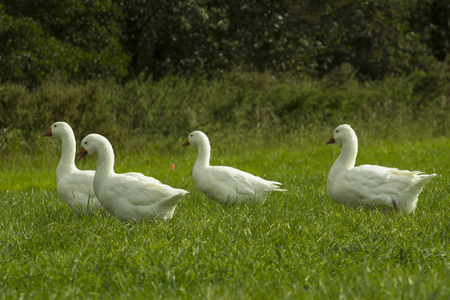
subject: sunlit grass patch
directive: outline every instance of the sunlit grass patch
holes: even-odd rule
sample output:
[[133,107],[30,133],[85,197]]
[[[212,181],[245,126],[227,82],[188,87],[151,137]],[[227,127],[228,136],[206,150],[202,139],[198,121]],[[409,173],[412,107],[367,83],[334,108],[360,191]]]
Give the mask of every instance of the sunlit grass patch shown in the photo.
[[[326,193],[326,181],[329,169],[339,153],[339,147],[325,146],[329,131],[314,142],[303,139],[299,146],[295,139],[264,146],[259,139],[241,142],[212,140],[212,164],[233,166],[263,177],[281,182],[288,191],[271,193],[265,203],[260,205],[220,205],[197,190],[191,178],[191,171],[197,154],[195,149],[182,149],[181,144],[174,141],[173,148],[149,146],[133,152],[117,147],[116,152],[116,168],[117,172],[138,171],[157,178],[163,182],[189,191],[178,206],[171,221],[132,224],[122,223],[106,212],[79,217],[60,199],[56,192],[54,174],[59,155],[53,144],[37,154],[17,153],[13,160],[2,162],[0,226],[0,291],[3,298],[112,298],[199,298],[260,299],[286,298],[290,299],[357,298],[380,299],[384,298],[421,299],[432,297],[443,299],[450,296],[449,282],[450,268],[449,259],[450,217],[449,181],[450,175],[449,140],[438,138],[413,142],[360,139],[361,144],[357,164],[378,164],[439,174],[422,191],[415,214],[405,215],[381,209],[353,209],[331,202]],[[95,168],[95,157],[78,164],[82,168]]]

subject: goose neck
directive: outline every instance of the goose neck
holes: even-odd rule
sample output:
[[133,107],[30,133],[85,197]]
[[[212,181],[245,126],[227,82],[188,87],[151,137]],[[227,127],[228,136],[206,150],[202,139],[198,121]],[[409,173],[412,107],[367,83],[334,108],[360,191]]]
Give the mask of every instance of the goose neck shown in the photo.
[[346,143],[343,144],[340,155],[336,161],[336,163],[338,163],[345,169],[349,169],[354,167],[356,160],[358,148],[358,144],[357,139],[352,139]]
[[74,161],[76,153],[76,146],[75,139],[74,135],[69,133],[69,134],[62,137],[61,138],[61,145],[62,149],[61,154],[61,158],[58,164],[57,171],[64,171],[68,170],[68,171],[72,170],[76,168],[75,165]]
[[196,168],[204,168],[209,166],[210,156],[210,150],[211,152],[210,144],[207,142],[205,142],[198,145],[198,156],[196,162],[194,166]]
[[96,172],[97,172],[103,175],[109,175],[114,173],[114,153],[111,145],[105,145],[105,147],[103,147],[97,151],[98,158],[97,159],[97,167]]

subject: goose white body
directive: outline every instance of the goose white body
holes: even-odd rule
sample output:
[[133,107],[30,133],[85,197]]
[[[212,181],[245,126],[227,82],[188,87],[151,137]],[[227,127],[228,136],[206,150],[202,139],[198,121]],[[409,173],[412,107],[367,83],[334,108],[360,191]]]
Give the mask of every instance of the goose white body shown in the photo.
[[401,211],[407,214],[414,211],[418,201],[418,197],[425,184],[429,182],[437,174],[426,175],[418,171],[414,171],[402,170],[374,165],[363,165],[355,167],[355,163],[358,149],[358,143],[356,134],[349,125],[345,124],[337,127],[334,131],[332,137],[327,144],[336,143],[342,145],[341,153],[333,165],[329,173],[327,183],[327,191],[331,200],[341,204],[352,206],[388,206]]
[[60,197],[66,202],[69,207],[77,213],[89,213],[93,211],[97,211],[103,209],[95,194],[93,186],[93,181],[95,172],[90,170],[80,170],[76,167],[74,162],[76,151],[76,143],[74,134],[72,129],[66,122],[56,122],[42,135],[55,137],[61,140],[62,148],[62,154],[56,170],[56,179],[57,191]]
[[190,134],[183,146],[193,145],[198,147],[198,156],[193,168],[192,175],[196,187],[211,199],[223,204],[240,203],[255,203],[264,202],[271,191],[286,191],[280,188],[281,183],[273,181],[269,181],[240,170],[231,167],[223,166],[209,166],[210,156],[210,145],[208,137],[202,131],[195,131]]
[[162,183],[156,179],[137,172],[121,174],[114,173],[114,154],[112,146],[107,139],[100,135],[96,134],[90,134],[83,139],[80,155],[80,159],[87,154],[97,153],[97,167],[94,179],[94,189],[100,202],[107,211],[116,216],[122,221],[136,221],[144,219],[165,221],[171,219],[178,203],[184,195],[188,193],[187,191],[171,187]]

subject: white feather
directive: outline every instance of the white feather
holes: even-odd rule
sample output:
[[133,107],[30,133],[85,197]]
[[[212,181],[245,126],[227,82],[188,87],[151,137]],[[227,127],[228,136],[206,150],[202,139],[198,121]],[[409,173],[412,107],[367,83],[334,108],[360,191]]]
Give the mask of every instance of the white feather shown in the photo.
[[176,189],[161,183],[157,179],[134,172],[122,174],[116,174],[114,171],[114,154],[112,146],[106,138],[97,134],[90,134],[83,139],[81,146],[90,154],[97,153],[98,159],[96,173],[94,177],[94,189],[100,202],[106,210],[116,216],[123,221],[135,221],[143,219],[158,219],[164,221],[172,218],[176,207],[181,198],[189,192],[181,189]]
[[56,178],[57,190],[60,197],[66,202],[69,207],[77,213],[83,212],[88,214],[92,211],[97,211],[103,209],[95,194],[93,186],[93,181],[95,172],[88,170],[80,170],[76,167],[74,162],[76,150],[76,143],[74,134],[72,129],[66,122],[55,122],[42,136],[51,136],[60,139],[62,144],[62,154],[56,170]]
[[421,175],[422,172],[416,171],[401,170],[373,165],[363,165],[355,167],[358,145],[357,137],[352,128],[348,124],[338,126],[334,131],[333,135],[328,143],[335,143],[343,145],[340,155],[333,165],[329,173],[327,184],[327,189],[329,197],[335,202],[351,206],[373,206],[384,205],[399,209],[405,213],[410,213],[414,211],[416,207],[419,195],[425,184],[431,180],[437,174],[425,175]]
[[221,166],[209,166],[210,154],[210,147],[209,140],[203,132],[199,131],[190,133],[184,145],[192,145],[198,147],[198,156],[193,168],[192,174],[194,182],[198,189],[204,193],[210,198],[223,204],[230,203],[247,203],[264,202],[270,192],[275,191],[286,191],[278,187],[282,184],[274,181],[269,181],[240,170],[231,167]]

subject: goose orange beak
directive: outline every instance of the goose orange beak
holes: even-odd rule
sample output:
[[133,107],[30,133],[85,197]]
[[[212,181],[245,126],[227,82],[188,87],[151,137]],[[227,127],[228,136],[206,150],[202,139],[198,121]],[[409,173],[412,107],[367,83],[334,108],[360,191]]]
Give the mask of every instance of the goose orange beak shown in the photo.
[[335,140],[333,135],[329,140],[329,141],[325,143],[327,144],[331,144],[335,143]]
[[187,140],[182,144],[182,147],[186,146],[190,146],[190,144],[189,139],[185,139]]
[[88,152],[82,147],[81,146],[80,152],[78,158],[78,160],[80,160],[88,154]]
[[52,134],[51,127],[40,136],[44,136],[47,137],[52,136]]

